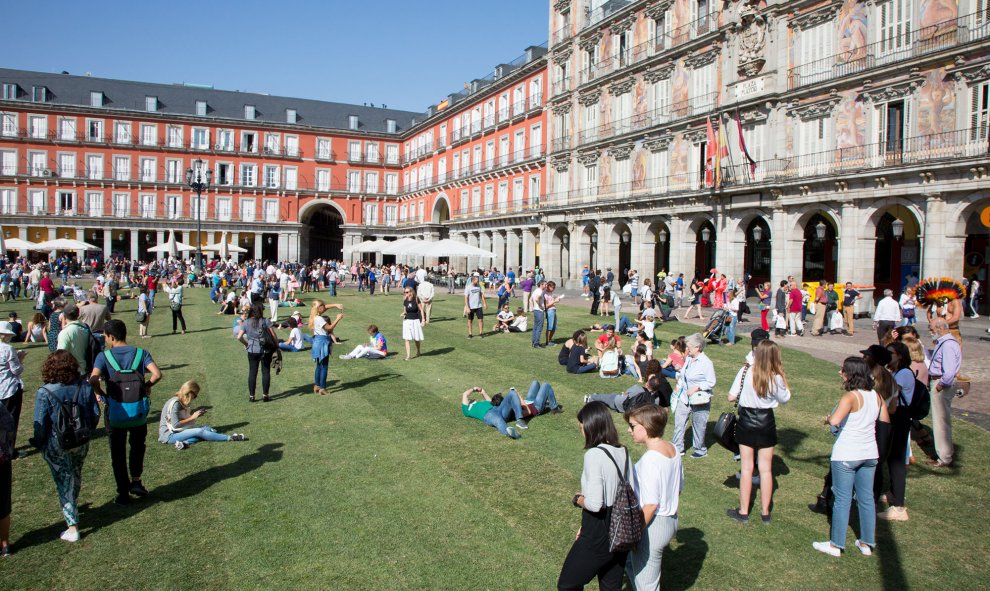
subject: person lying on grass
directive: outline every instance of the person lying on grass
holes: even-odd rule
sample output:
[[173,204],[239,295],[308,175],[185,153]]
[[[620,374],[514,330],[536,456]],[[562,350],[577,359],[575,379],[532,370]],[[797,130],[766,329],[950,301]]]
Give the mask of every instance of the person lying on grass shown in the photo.
[[[521,400],[515,388],[510,388],[504,397],[500,392],[491,398],[482,387],[471,387],[462,394],[462,413],[467,417],[479,420],[497,429],[502,434],[514,439],[519,437],[518,429],[528,429],[527,417],[532,417],[548,411],[552,414],[563,412],[563,406],[557,403],[552,387],[549,383],[540,384],[535,379],[531,384],[525,400]],[[475,393],[481,394],[481,400],[472,400]],[[514,418],[516,422],[515,426],[510,426],[506,423]]]
[[176,394],[166,402],[162,409],[159,430],[159,443],[174,445],[179,451],[199,441],[247,441],[244,434],[234,433],[228,436],[216,432],[211,426],[196,427],[192,424],[207,412],[207,408],[201,408],[191,412],[189,408],[192,402],[197,398],[201,388],[198,383],[190,380],[184,383]]

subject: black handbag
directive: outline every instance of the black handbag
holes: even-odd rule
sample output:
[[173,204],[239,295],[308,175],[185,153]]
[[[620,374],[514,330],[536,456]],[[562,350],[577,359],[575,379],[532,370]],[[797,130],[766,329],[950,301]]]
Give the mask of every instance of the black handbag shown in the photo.
[[718,419],[714,427],[714,435],[717,442],[735,455],[739,453],[739,446],[736,441],[735,434],[737,419],[736,415],[731,412],[723,412]]

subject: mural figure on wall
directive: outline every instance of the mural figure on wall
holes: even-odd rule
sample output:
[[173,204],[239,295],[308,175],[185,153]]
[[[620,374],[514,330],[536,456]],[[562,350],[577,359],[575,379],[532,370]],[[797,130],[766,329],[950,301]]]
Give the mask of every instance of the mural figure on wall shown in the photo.
[[647,97],[646,84],[644,80],[638,79],[634,88],[634,113],[637,123],[641,124],[645,122],[647,107]]
[[670,161],[670,174],[672,178],[671,187],[673,189],[684,188],[690,185],[690,160],[693,149],[693,145],[688,141],[684,139],[683,135],[678,134],[674,139],[670,145],[669,151]]
[[671,76],[671,99],[673,115],[680,117],[687,115],[689,96],[690,81],[688,72],[683,59],[676,61],[675,68]]
[[612,165],[613,161],[612,157],[606,152],[600,157],[598,166],[599,180],[599,194],[604,194],[610,190]]
[[956,26],[954,21],[958,18],[958,8],[956,0],[921,0],[919,8],[920,22],[919,36],[923,39],[931,39],[955,33]]
[[645,13],[640,13],[637,18],[634,28],[634,60],[638,60],[645,56],[648,46],[646,42],[648,38],[648,22]]
[[690,32],[687,26],[691,20],[690,16],[691,14],[690,2],[694,0],[675,0],[671,11],[672,19],[673,45],[675,46],[690,40]]
[[867,32],[868,17],[865,3],[854,0],[847,0],[839,11],[837,20],[838,40],[838,54],[836,58],[837,64],[850,63],[866,58]]
[[646,187],[646,169],[647,151],[640,144],[634,151],[632,155],[632,187],[634,191],[644,190]]
[[917,116],[918,126],[917,135],[921,136],[919,148],[937,148],[945,144],[948,138],[940,135],[949,130],[955,129],[955,96],[952,81],[946,81],[944,67],[926,73],[925,82],[918,91],[918,112]]
[[834,114],[836,141],[836,147],[840,150],[838,157],[841,161],[860,160],[864,157],[860,150],[850,149],[863,146],[865,142],[865,129],[866,121],[864,105],[857,98],[855,91],[848,91],[841,94],[841,101],[837,106]]

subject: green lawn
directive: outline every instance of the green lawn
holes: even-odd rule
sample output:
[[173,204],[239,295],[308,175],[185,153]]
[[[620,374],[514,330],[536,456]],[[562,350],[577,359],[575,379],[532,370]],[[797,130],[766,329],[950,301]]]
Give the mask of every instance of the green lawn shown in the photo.
[[[204,289],[187,292],[188,335],[171,337],[169,307],[161,305],[152,320],[152,339],[131,341],[149,349],[165,373],[154,393],[155,411],[186,379],[197,379],[205,389],[200,402],[214,407],[207,421],[223,432],[244,431],[251,439],[245,443],[202,443],[182,452],[157,443],[157,411],[152,414],[144,479],[153,496],[125,509],[112,506],[113,484],[105,438],[93,442],[84,473],[80,542],[71,546],[57,539],[63,525],[51,476],[37,452],[14,463],[13,557],[0,562],[0,589],[26,589],[552,589],[580,520],[569,500],[579,487],[583,443],[574,415],[584,394],[625,388],[631,381],[567,375],[556,363],[556,350],[532,350],[528,334],[466,339],[460,298],[437,302],[420,359],[402,361],[399,296],[369,298],[349,291],[337,299],[347,309],[337,334],[347,341],[332,352],[330,396],[313,396],[310,353],[286,354],[284,372],[273,379],[273,403],[247,403],[246,356],[229,331],[231,317],[217,317]],[[823,483],[832,438],[820,422],[840,395],[835,366],[786,349],[785,362],[795,399],[777,414],[781,443],[774,466],[778,484],[773,525],[738,525],[723,515],[738,499],[732,455],[716,446],[704,460],[687,460],[678,537],[665,557],[664,578],[669,589],[820,589],[987,588],[990,554],[984,533],[990,441],[987,433],[959,420],[955,424],[960,469],[938,475],[919,465],[909,468],[909,522],[879,526],[879,552],[871,559],[852,552],[837,560],[812,551],[811,541],[827,539],[826,519],[806,510]],[[460,416],[460,393],[471,385],[482,384],[492,393],[514,386],[523,390],[534,377],[551,381],[567,412],[535,419],[519,441],[511,441],[480,423]],[[380,324],[394,353],[386,361],[338,361],[337,356],[363,340],[369,322]],[[712,418],[729,407],[723,396],[747,348],[709,348],[720,380]],[[27,443],[44,346],[31,345],[26,364],[27,399],[19,442]],[[559,336],[591,321],[582,311],[562,309]],[[133,300],[117,307],[134,334]],[[658,331],[664,340],[682,332],[676,322]],[[4,308],[18,310],[26,324],[30,310],[24,302]]]

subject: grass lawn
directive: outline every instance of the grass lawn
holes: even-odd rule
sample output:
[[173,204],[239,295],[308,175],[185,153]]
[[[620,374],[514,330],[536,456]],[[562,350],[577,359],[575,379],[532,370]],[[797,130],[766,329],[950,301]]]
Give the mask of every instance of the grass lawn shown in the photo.
[[[171,316],[163,296],[151,323],[152,340],[129,339],[151,352],[166,376],[155,389],[144,480],[153,496],[122,509],[111,504],[114,487],[105,437],[93,441],[84,471],[80,543],[68,545],[57,538],[64,527],[49,470],[36,451],[14,463],[13,557],[0,562],[0,589],[18,589],[552,589],[581,517],[569,500],[579,487],[583,442],[574,415],[586,393],[618,391],[632,381],[568,375],[556,362],[557,350],[532,350],[528,333],[467,340],[460,298],[438,299],[420,359],[403,362],[399,295],[372,298],[347,290],[338,299],[347,314],[336,332],[346,341],[332,351],[330,396],[313,396],[310,352],[286,355],[283,374],[273,377],[273,403],[247,403],[245,352],[231,337],[229,316],[217,317],[204,289],[187,290],[188,335],[171,336]],[[813,551],[811,541],[828,539],[826,520],[805,508],[821,488],[833,438],[820,422],[840,395],[836,366],[785,348],[785,365],[795,398],[776,414],[781,439],[774,465],[777,487],[773,525],[736,525],[724,513],[738,503],[733,456],[718,446],[703,460],[686,459],[686,484],[681,499],[679,534],[664,560],[664,581],[669,588],[728,589],[985,589],[990,578],[990,552],[985,535],[990,435],[962,421],[954,422],[960,469],[938,475],[919,464],[908,471],[909,523],[878,524],[879,551],[870,559],[853,550],[838,560]],[[518,442],[460,414],[460,395],[470,385],[483,385],[491,394],[514,386],[524,390],[533,378],[552,381],[565,413],[536,418]],[[251,440],[244,443],[200,443],[183,452],[157,443],[158,409],[186,379],[197,379],[205,391],[198,402],[214,407],[205,421],[223,432],[244,431]],[[719,374],[711,422],[726,408],[725,392],[748,346],[708,348]],[[364,340],[369,322],[381,325],[393,354],[385,361],[340,361],[336,357]],[[28,345],[26,398],[19,439],[22,449],[30,435],[33,400],[47,348]],[[591,322],[585,312],[565,307],[560,312],[560,337]],[[117,310],[136,337],[135,301],[123,301]],[[27,302],[2,307],[19,311],[26,326],[31,312]],[[664,340],[682,333],[676,322],[658,330]],[[624,443],[632,443],[619,416],[615,415]]]

